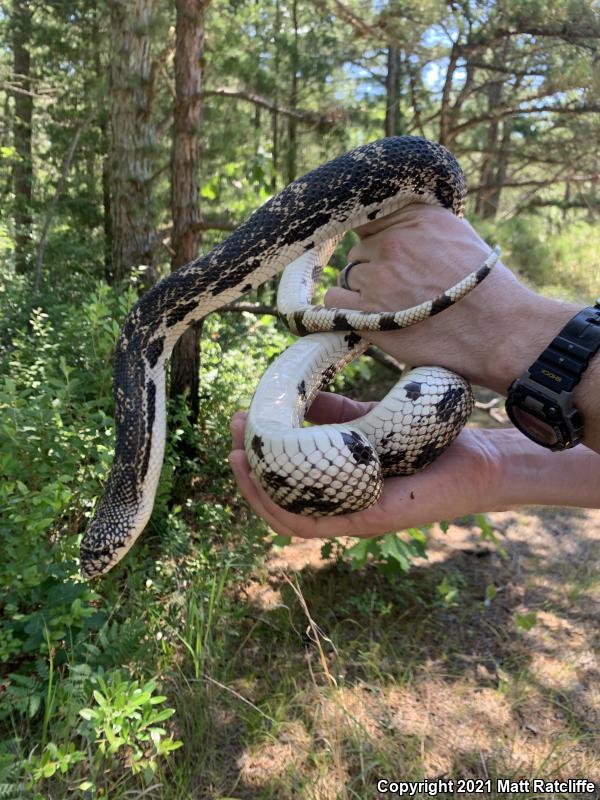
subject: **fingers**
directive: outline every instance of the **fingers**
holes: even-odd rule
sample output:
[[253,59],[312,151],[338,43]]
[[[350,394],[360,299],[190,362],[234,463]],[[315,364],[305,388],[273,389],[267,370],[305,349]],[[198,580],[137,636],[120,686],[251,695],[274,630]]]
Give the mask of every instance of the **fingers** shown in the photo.
[[349,421],[365,415],[369,411],[377,405],[375,402],[367,403],[360,402],[334,393],[320,392],[311,406],[306,416],[307,420],[316,424],[337,424]]
[[232,450],[243,450],[244,446],[244,433],[247,416],[247,412],[241,411],[235,413],[230,422],[230,429],[232,436]]
[[[244,451],[236,450],[229,454],[229,462],[240,492],[244,498],[257,514],[265,520],[271,529],[282,535],[293,536],[294,532],[281,520],[276,517],[282,510],[275,506],[262,489],[256,484]],[[274,506],[275,514],[273,514],[273,509],[269,507]]]
[[357,310],[361,310],[362,307],[360,294],[356,291],[351,291],[337,287],[329,289],[325,294],[324,299],[324,305],[329,308],[337,308]]
[[[319,392],[312,404],[307,414],[307,420],[316,424],[337,424],[349,421],[363,416],[376,406],[377,402],[361,402],[331,392]],[[247,411],[238,411],[233,416],[230,422],[230,428],[232,436],[232,450],[244,449],[244,435],[247,416]]]
[[229,455],[228,460],[241,494],[257,514],[264,519],[272,530],[284,536],[301,536],[305,538],[310,538],[318,536],[314,519],[309,517],[303,517],[286,512],[274,503],[261,487],[256,477],[252,472],[244,448],[244,433],[247,416],[247,412],[237,411],[229,422],[232,435],[232,451]]

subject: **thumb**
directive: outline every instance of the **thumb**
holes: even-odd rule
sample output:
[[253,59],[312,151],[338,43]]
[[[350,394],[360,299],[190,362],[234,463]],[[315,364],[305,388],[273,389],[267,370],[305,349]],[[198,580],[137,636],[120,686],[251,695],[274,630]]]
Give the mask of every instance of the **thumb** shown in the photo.
[[364,415],[378,404],[374,402],[364,403],[333,393],[321,391],[316,397],[306,415],[307,420],[316,424],[338,424],[354,420]]
[[361,310],[361,295],[357,292],[351,291],[338,287],[334,287],[327,290],[324,296],[324,305],[328,308],[344,308],[356,310]]

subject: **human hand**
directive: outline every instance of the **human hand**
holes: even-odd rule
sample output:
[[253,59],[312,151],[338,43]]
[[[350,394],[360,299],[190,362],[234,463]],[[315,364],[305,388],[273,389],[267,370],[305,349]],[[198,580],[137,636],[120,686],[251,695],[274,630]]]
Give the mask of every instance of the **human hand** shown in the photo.
[[[279,534],[304,538],[330,538],[341,536],[369,537],[489,509],[494,502],[494,490],[497,485],[497,461],[493,441],[485,431],[465,429],[448,449],[426,469],[412,476],[385,479],[383,495],[376,504],[361,512],[335,517],[307,517],[287,512],[275,504],[262,488],[251,471],[244,449],[245,412],[237,412],[231,420],[232,446],[229,461],[241,493],[254,510]],[[318,424],[344,422],[366,414],[374,404],[357,402],[336,394],[321,392],[313,404],[306,419]]]
[[[486,386],[504,395],[512,382],[529,366],[580,307],[539,296],[521,284],[500,261],[483,282],[455,305],[415,326],[399,331],[362,335],[399,360],[415,366],[432,365],[445,367],[458,373],[473,383]],[[348,253],[348,260],[364,262],[353,267],[347,279],[354,292],[335,287],[326,293],[324,305],[370,311],[403,309],[433,298],[482,264],[491,251],[468,222],[439,207],[422,204],[414,204],[356,230],[362,240]]]

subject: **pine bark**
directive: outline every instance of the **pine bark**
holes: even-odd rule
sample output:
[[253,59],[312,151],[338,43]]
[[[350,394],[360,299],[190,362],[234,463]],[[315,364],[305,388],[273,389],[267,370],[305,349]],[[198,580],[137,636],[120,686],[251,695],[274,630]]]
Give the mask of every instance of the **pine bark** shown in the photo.
[[386,100],[385,121],[384,126],[385,136],[394,136],[402,133],[402,120],[400,103],[401,97],[401,52],[399,48],[396,44],[390,43],[388,47],[387,60],[386,85]]
[[152,200],[152,179],[157,138],[156,127],[152,112],[151,93],[151,30],[156,0],[111,0],[111,64],[110,85],[111,119],[110,207],[112,240],[112,277],[114,281],[122,280],[135,266],[148,265],[150,282],[155,262],[155,224]]
[[[208,2],[200,0],[176,0],[175,94],[173,140],[171,163],[172,207],[173,227],[171,241],[173,252],[171,267],[173,271],[197,257],[200,241],[200,218],[198,178],[201,144],[199,128],[202,116],[202,64],[204,40],[204,18]],[[191,420],[196,421],[199,410],[199,382],[201,322],[189,328],[175,346],[171,360],[171,397],[187,395]]]
[[[104,273],[106,280],[110,283],[112,272],[112,227],[110,194],[111,190],[109,155],[110,154],[109,119],[108,110],[104,109],[100,113],[98,119],[98,126],[100,131],[101,153],[101,178],[104,242]],[[94,6],[94,15],[92,29],[94,38],[93,49],[93,58],[96,75],[103,75],[105,67],[102,60],[101,47],[100,9],[98,1]]]
[[[480,178],[480,184],[483,188],[477,193],[475,214],[487,219],[494,219],[498,210],[502,188],[505,181],[508,163],[510,138],[512,127],[512,117],[502,120],[493,117],[488,124],[485,136],[485,156],[481,167]],[[502,107],[504,90],[504,74],[497,71],[497,78],[488,85],[486,89],[488,111],[492,113],[497,109]],[[493,62],[495,66],[502,66],[506,61],[508,54],[508,43],[506,40]]]
[[[299,38],[298,11],[297,0],[292,0],[292,7],[293,42],[292,44],[290,64],[291,79],[290,94],[290,109],[296,110],[298,105],[299,54]],[[292,182],[297,176],[297,121],[293,116],[289,116],[287,122],[287,141],[286,168],[286,183]]]
[[13,70],[21,91],[14,93],[14,108],[15,112],[14,135],[15,159],[12,172],[14,196],[15,258],[16,272],[23,274],[29,272],[32,262],[32,214],[31,210],[33,178],[32,137],[33,98],[31,92],[30,72],[31,68],[30,44],[32,20],[32,9],[28,0],[13,0],[12,38],[13,50]]

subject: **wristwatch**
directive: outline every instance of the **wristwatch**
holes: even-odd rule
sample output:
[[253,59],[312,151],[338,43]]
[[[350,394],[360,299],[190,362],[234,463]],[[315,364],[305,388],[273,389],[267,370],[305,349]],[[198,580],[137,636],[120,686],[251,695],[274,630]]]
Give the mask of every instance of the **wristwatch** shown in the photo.
[[583,439],[583,418],[572,402],[573,391],[593,356],[600,348],[600,297],[593,306],[585,308],[571,319],[533,364],[510,386],[505,407],[510,420],[527,437],[542,446],[555,451],[572,448]]

